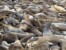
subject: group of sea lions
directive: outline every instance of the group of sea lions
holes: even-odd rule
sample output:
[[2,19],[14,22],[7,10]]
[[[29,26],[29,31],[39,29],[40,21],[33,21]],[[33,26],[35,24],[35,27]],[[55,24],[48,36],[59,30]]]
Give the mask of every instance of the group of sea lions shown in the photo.
[[0,50],[66,50],[66,16],[65,18],[66,14],[66,0],[0,0]]

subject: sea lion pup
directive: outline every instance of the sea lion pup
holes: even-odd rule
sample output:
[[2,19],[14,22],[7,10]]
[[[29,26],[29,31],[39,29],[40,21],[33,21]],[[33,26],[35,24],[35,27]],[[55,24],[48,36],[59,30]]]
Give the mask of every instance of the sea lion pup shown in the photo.
[[19,0],[22,4],[26,4],[30,3],[30,0]]
[[21,20],[25,18],[24,17],[23,14],[16,13],[12,16],[15,18],[19,20],[19,22],[23,21]]
[[23,20],[22,20],[18,26],[18,28],[24,31],[28,31],[26,30],[31,29],[29,28],[33,25],[29,22],[31,21]]
[[20,40],[25,37],[31,34],[24,33],[26,34],[18,33],[16,34],[19,40]]
[[5,33],[7,34],[3,34],[3,40],[7,41],[8,43],[12,43],[13,42],[17,39],[18,39],[17,35],[10,32]]
[[35,37],[31,37],[27,42],[28,43],[34,41],[35,41],[39,38]]
[[11,17],[10,15],[14,13],[9,9],[9,7],[5,5],[4,8],[5,9],[0,10],[0,17],[1,15],[0,19],[2,19],[6,18]]
[[28,41],[29,38],[30,40],[30,38],[35,36],[32,32],[31,34],[27,34],[29,35],[25,37],[20,40],[22,44],[23,43],[24,43]]
[[34,42],[33,41],[34,45],[37,45],[38,47],[38,45],[48,41],[48,42],[59,43],[63,43],[63,42],[66,38],[62,35],[52,35],[48,36],[38,37],[38,40]]
[[60,6],[56,5],[52,5],[51,7],[53,7],[57,12],[62,13],[66,13],[66,9]]
[[17,40],[9,46],[9,50],[25,50],[22,46],[20,41],[18,40]]
[[43,0],[33,0],[34,3],[43,3]]
[[41,12],[42,10],[39,6],[35,4],[32,4],[28,6],[24,11],[30,14],[35,14]]
[[14,26],[19,24],[19,21],[18,20],[11,17],[10,17],[6,19],[4,19],[4,23],[13,25]]
[[34,27],[35,28],[31,28],[31,32],[37,36],[42,36],[42,34],[38,29]]
[[22,34],[26,33],[22,30],[18,28],[14,27],[11,25],[6,24],[2,24],[2,29],[3,27],[4,32],[11,32],[20,33],[24,33]]
[[62,50],[64,49],[65,50],[66,46],[65,44],[66,42],[65,38],[66,39],[63,35],[50,35],[52,36],[48,36],[38,37],[38,40],[28,43],[27,45],[31,47],[32,46],[39,46],[39,45],[47,42],[58,43],[61,45],[62,46],[60,46]]
[[29,27],[27,24],[23,24],[23,23],[19,25],[18,24],[18,28],[24,31],[27,31]]
[[66,23],[52,23],[53,26],[54,24],[54,28],[55,28],[61,31],[66,31]]
[[36,43],[33,43],[37,41],[33,41],[28,43],[27,42],[27,46],[28,50],[49,50],[49,42],[47,42],[37,45],[32,45]]

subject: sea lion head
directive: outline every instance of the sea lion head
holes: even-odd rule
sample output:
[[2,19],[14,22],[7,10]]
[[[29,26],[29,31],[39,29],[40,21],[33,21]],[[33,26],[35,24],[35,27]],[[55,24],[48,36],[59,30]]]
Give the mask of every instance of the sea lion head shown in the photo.
[[9,50],[24,50],[24,49],[21,44],[22,43],[18,40],[15,41],[15,42],[10,45]]

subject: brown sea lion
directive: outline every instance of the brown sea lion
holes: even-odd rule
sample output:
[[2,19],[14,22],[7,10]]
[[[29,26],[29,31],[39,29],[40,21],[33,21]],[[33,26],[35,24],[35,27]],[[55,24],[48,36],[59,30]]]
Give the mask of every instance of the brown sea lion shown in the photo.
[[22,46],[20,41],[18,40],[17,40],[12,44],[10,45],[9,50],[25,50]]

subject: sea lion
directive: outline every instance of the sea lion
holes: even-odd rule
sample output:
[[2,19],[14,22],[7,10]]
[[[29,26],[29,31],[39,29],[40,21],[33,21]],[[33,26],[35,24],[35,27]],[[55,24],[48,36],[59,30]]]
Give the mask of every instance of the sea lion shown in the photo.
[[27,34],[29,35],[25,37],[20,40],[22,42],[20,43],[24,43],[27,42],[30,38],[35,36],[32,32],[31,34]]
[[32,45],[36,43],[32,43],[37,41],[32,41],[34,42],[27,43],[28,50],[49,50],[49,43],[47,42],[40,44],[36,46],[37,45]]
[[31,32],[33,33],[37,36],[42,36],[42,33],[36,28],[31,28]]
[[13,25],[14,26],[20,23],[19,22],[18,20],[11,17],[10,18],[4,19],[4,23]]
[[8,41],[6,42],[11,43],[18,39],[17,35],[9,32],[8,34],[8,32],[5,34],[3,34],[3,40]]
[[65,36],[61,35],[52,35],[48,36],[38,37],[38,40],[34,42],[33,41],[34,45],[38,45],[44,43],[48,41],[49,42],[58,43],[62,44],[60,43],[64,43],[62,42],[66,39]]
[[17,40],[9,46],[9,50],[25,50],[22,46],[20,41],[18,40]]
[[60,13],[66,13],[66,12],[65,8],[62,7],[57,5],[53,5],[53,8]]
[[64,23],[60,22],[62,23],[52,23],[52,25],[53,25],[55,29],[57,29],[61,31],[66,31],[66,26],[65,28],[66,24],[66,23]]

